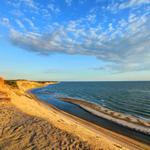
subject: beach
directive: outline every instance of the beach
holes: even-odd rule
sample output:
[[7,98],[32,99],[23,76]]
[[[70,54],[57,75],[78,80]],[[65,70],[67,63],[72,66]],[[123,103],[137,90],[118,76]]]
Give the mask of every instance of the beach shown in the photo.
[[51,124],[47,121],[38,117],[28,115],[24,113],[15,107],[14,105],[7,101],[8,102],[0,102],[0,113],[1,111],[0,122],[0,149],[4,150],[7,149],[12,150],[10,149],[15,149],[19,150],[24,149],[47,149],[45,150],[54,149],[58,149],[61,147],[65,149],[67,147],[71,149],[90,149],[89,145],[87,143],[80,140],[79,137],[75,136],[57,128]]
[[39,100],[33,95],[27,91],[31,89],[46,86],[49,84],[54,84],[54,82],[47,82],[41,83],[32,81],[20,80],[16,82],[17,88],[12,86],[1,83],[0,88],[0,122],[1,126],[0,133],[0,149],[48,149],[59,149],[60,147],[63,149],[89,149],[96,150],[100,149],[107,150],[131,149],[148,150],[149,146],[145,144],[141,143],[119,134],[115,133],[96,125],[79,118],[60,110]]

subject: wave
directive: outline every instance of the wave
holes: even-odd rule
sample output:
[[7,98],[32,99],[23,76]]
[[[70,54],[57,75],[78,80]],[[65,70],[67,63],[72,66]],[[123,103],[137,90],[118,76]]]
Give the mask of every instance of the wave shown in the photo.
[[114,111],[110,109],[106,108],[102,106],[97,105],[94,103],[85,101],[85,100],[69,98],[58,98],[61,100],[72,103],[78,105],[85,110],[99,117],[109,120],[118,124],[122,126],[127,127],[132,129],[143,133],[146,134],[150,135],[150,121],[145,119],[136,117],[131,115],[129,115]]

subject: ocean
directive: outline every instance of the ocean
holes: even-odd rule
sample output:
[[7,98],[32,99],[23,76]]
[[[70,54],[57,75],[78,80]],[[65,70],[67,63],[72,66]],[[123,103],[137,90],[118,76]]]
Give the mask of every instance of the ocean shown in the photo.
[[78,99],[94,103],[110,109],[114,111],[119,112],[137,117],[148,120],[150,120],[150,81],[136,81],[132,82],[61,82],[58,84],[54,84],[38,90],[36,94],[40,94],[44,93],[44,95],[42,95],[42,99],[46,99],[46,100],[50,98],[50,94],[54,96],[52,97],[58,98],[62,97],[63,98],[71,98]]
[[[147,133],[141,132],[141,131],[129,128],[126,126],[118,124],[112,121],[105,118],[102,118],[93,114],[82,108],[78,105],[60,100],[60,98],[70,98],[77,99],[88,102],[96,104],[96,105],[105,107],[110,109],[116,112],[119,112],[123,114],[133,116],[137,118],[142,119],[148,122],[150,121],[150,81],[143,81],[137,82],[132,82],[61,82],[57,84],[52,84],[45,87],[34,89],[30,91],[35,95],[41,100],[50,104],[62,110],[81,118],[100,126],[124,135],[145,143],[150,144],[150,139],[149,132]],[[150,128],[147,129],[150,131]]]

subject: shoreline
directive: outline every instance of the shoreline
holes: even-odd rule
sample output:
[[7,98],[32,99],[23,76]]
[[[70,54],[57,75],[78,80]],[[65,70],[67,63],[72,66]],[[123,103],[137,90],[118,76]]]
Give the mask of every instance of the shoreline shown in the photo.
[[122,113],[116,112],[102,106],[99,106],[93,103],[92,103],[82,100],[70,98],[59,98],[60,100],[74,104],[76,104],[85,110],[99,117],[101,117],[105,119],[109,120],[122,126],[127,127],[134,130],[141,132],[145,134],[150,135],[150,122],[142,119],[137,118],[133,116],[124,114]]
[[[39,99],[36,95],[31,92],[32,93],[28,93],[34,98],[34,100],[41,104],[44,104],[47,108],[47,106],[53,109],[59,113],[61,113],[61,115],[65,116],[70,120],[74,120],[72,121],[76,123],[80,126],[81,126],[85,127],[82,129],[84,130],[86,126],[86,128],[91,131],[95,133],[93,134],[96,134],[96,140],[98,136],[100,138],[102,138],[103,137],[110,141],[106,144],[113,142],[111,143],[117,143],[113,145],[115,145],[117,149],[129,149],[134,150],[132,149],[139,150],[147,150],[149,149],[149,145],[140,142],[131,138],[118,133],[112,131],[104,128],[100,126],[97,125],[78,117],[64,111],[59,109],[58,108]],[[93,142],[94,142],[94,140],[90,138],[90,143]],[[109,149],[111,150],[112,148],[112,150],[114,149],[113,147]],[[80,133],[81,134],[80,132],[78,136],[80,137]],[[88,136],[90,136],[89,133]],[[95,144],[98,145],[100,144]],[[89,142],[89,140],[87,141]]]
[[[121,134],[115,132],[108,129],[106,129],[101,126],[100,126],[88,121],[74,115],[64,111],[60,109],[53,105],[43,101],[38,98],[37,97],[36,95],[31,92],[30,94],[38,101],[40,101],[40,102],[45,104],[51,107],[52,107],[63,114],[64,114],[70,117],[76,119],[74,120],[78,120],[78,122],[80,122],[84,123],[84,125],[86,124],[88,126],[93,130],[94,127],[96,130],[96,132],[99,132],[100,129],[100,131],[102,130],[108,134],[108,136],[111,132],[111,136],[115,138],[116,138],[117,135],[120,138],[118,139],[122,138],[124,142],[125,141],[126,141],[130,143],[129,145],[131,144],[132,145],[131,143],[135,143],[133,144],[136,148],[137,149],[148,149],[145,147],[149,146],[147,144],[133,139],[131,137],[125,136]],[[141,144],[146,148],[141,148],[140,145]],[[72,103],[79,106],[81,105],[78,104]],[[113,139],[112,139],[112,140],[116,141]],[[139,145],[139,147],[136,146]],[[66,101],[68,102],[67,99]],[[90,111],[89,113],[91,113]],[[69,101],[70,103],[70,100]]]
[[87,142],[91,145],[91,149],[97,150],[100,149],[104,149],[118,150],[122,149],[123,150],[127,149],[148,150],[149,146],[145,144],[139,142],[132,139],[108,130],[93,124],[89,122],[60,110],[53,106],[41,101],[41,100],[37,99],[36,96],[30,95],[29,93],[25,93],[25,91],[29,90],[40,87],[35,84],[34,88],[33,86],[27,88],[22,86],[18,87],[21,89],[13,89],[9,88],[6,90],[9,95],[11,99],[11,103],[17,108],[24,113],[29,115],[41,118],[45,120],[54,125],[58,128],[69,133],[77,136],[82,139],[82,140]]
[[2,93],[0,89],[0,149],[5,150],[12,149],[10,150],[14,150],[29,149],[27,150],[36,149],[44,150],[55,149],[64,148],[74,149],[74,148],[78,150],[81,149],[89,150],[91,149],[89,144],[85,141],[84,141],[75,135],[69,133],[56,127],[50,122],[45,119],[41,118],[42,117],[35,116],[32,114],[28,114],[17,107],[11,101],[11,99],[8,100],[6,94]]

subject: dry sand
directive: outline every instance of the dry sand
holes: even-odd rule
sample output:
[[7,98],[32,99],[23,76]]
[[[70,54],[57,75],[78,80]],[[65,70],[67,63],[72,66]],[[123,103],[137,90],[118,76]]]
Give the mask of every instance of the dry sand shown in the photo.
[[[92,124],[88,122],[73,116],[57,109],[52,106],[48,105],[37,100],[30,95],[25,93],[25,90],[37,87],[37,85],[28,81],[18,81],[19,89],[12,89],[11,87],[7,86],[0,88],[1,93],[0,104],[0,149],[7,149],[11,150],[24,149],[64,149],[79,149],[108,150],[119,150],[132,149],[130,150],[139,149],[148,150],[150,146],[135,141],[126,137],[119,135],[107,130]],[[44,84],[38,84],[38,87],[46,85]]]
[[9,101],[4,100],[3,103],[1,100],[0,105],[0,149],[3,150],[18,150],[27,149],[25,150],[36,149],[40,150],[42,149],[46,150],[53,149],[59,149],[60,147],[63,149],[69,148],[70,149],[83,149],[87,150],[90,149],[89,145],[85,142],[81,141],[77,136],[75,136],[57,128],[45,120],[40,118],[31,116],[26,114],[22,112],[18,109]]

